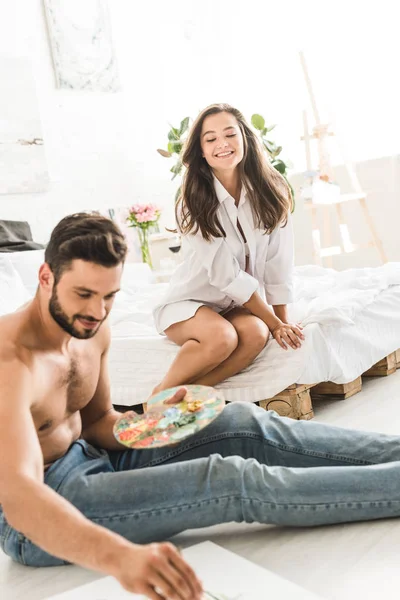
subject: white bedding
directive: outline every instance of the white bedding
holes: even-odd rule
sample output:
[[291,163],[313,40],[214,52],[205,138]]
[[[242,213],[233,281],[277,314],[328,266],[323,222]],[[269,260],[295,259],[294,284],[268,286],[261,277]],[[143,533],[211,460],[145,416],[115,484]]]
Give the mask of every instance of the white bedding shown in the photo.
[[[390,263],[378,268],[353,269],[339,272],[314,266],[297,267],[295,271],[295,301],[289,308],[291,319],[303,322],[306,339],[300,350],[283,351],[272,338],[263,351],[249,368],[219,385],[227,400],[255,401],[271,397],[293,383],[314,383],[324,381],[345,383],[353,380],[382,358],[400,347],[400,263]],[[122,290],[116,301],[110,317],[113,338],[110,353],[110,373],[113,403],[123,405],[133,405],[145,401],[167,370],[177,353],[178,347],[156,332],[152,316],[152,307],[157,303],[167,284],[151,284],[151,274],[146,265],[129,263],[125,268],[122,283]],[[0,255],[0,315],[15,310],[35,292],[38,269],[43,260],[43,251]]]
[[[295,273],[295,301],[290,308],[291,319],[303,322],[306,339],[301,349],[284,351],[271,339],[264,350],[249,368],[219,385],[227,400],[255,401],[273,396],[293,383],[314,383],[328,380],[337,383],[345,383],[353,380],[379,360],[400,347],[400,263],[389,263],[382,267],[370,269],[355,269],[339,272],[314,266],[297,267]],[[116,302],[111,317],[113,339],[110,354],[110,370],[113,403],[123,405],[132,405],[145,401],[165,373],[178,351],[178,347],[156,333],[151,312],[167,284],[136,285],[133,278],[125,282],[125,288]]]

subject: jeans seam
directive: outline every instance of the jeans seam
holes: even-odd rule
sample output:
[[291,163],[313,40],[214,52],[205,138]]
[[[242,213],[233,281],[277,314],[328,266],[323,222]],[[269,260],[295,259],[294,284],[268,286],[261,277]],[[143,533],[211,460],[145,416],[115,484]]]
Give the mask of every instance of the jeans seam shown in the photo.
[[0,537],[0,544],[1,548],[5,548],[6,543],[12,532],[12,529],[10,525],[6,522],[5,523],[4,530]]
[[105,521],[124,520],[131,518],[139,519],[144,517],[148,518],[155,514],[166,513],[170,513],[177,510],[194,509],[213,503],[218,503],[222,500],[231,500],[243,503],[257,504],[271,507],[275,510],[283,509],[283,510],[300,508],[316,510],[323,508],[325,509],[338,508],[354,508],[358,509],[377,505],[384,505],[388,507],[393,505],[400,504],[400,500],[397,500],[351,501],[308,503],[294,503],[282,502],[284,503],[266,501],[252,498],[237,496],[225,495],[206,500],[153,509],[141,509],[132,513],[116,514],[112,514],[100,516],[87,516],[91,521],[100,523]]
[[16,535],[16,544],[15,544],[17,556],[17,560],[23,564],[25,564],[24,560],[23,551],[23,545],[27,539],[24,535],[17,531],[7,523],[5,526],[5,530],[0,537],[0,547],[5,551],[6,546],[7,542],[13,533],[17,534]]
[[245,432],[235,433],[227,432],[205,438],[202,438],[201,440],[184,445],[180,444],[179,449],[173,450],[169,453],[159,458],[151,460],[139,468],[146,468],[161,464],[185,452],[209,443],[229,438],[246,437],[259,440],[260,442],[265,443],[272,447],[285,451],[301,455],[311,456],[329,460],[334,460],[345,461],[353,464],[364,465],[371,465],[376,463],[365,461],[347,456],[328,453],[323,453],[277,443],[251,432]]
[[88,518],[92,521],[100,522],[104,520],[112,520],[119,519],[124,520],[131,517],[138,519],[144,516],[150,516],[156,513],[167,512],[169,513],[173,511],[187,509],[198,508],[204,505],[208,505],[212,503],[217,503],[222,500],[244,501],[241,496],[223,495],[222,496],[214,497],[209,499],[198,501],[159,508],[147,509],[140,509],[131,513],[125,513],[122,515],[117,514],[113,515],[101,516],[96,517],[88,516]]
[[207,445],[208,443],[218,441],[223,439],[239,437],[245,435],[254,439],[260,438],[259,436],[251,433],[246,432],[242,432],[239,434],[233,434],[228,432],[212,436],[184,445],[181,442],[178,449],[172,450],[168,453],[159,458],[151,460],[140,467],[141,468],[145,468],[153,466],[159,464],[161,464],[168,460],[195,448],[197,448],[203,445]]
[[19,540],[19,542],[18,553],[20,558],[20,562],[24,565],[26,565],[25,548],[25,543],[27,540],[25,537],[24,538]]

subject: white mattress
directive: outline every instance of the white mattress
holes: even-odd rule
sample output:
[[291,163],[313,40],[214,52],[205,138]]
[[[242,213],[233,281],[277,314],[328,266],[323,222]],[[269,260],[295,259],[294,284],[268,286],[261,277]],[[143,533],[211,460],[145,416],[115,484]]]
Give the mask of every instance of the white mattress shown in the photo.
[[[272,338],[261,354],[247,369],[217,386],[224,391],[225,399],[232,401],[239,400],[252,402],[271,397],[293,383],[315,383],[328,380],[337,383],[345,383],[353,380],[382,358],[400,347],[400,263],[390,263],[381,267],[370,269],[355,269],[339,272],[314,266],[297,267],[295,273],[295,301],[289,308],[291,319],[303,322],[306,339],[300,349],[283,351]],[[151,311],[168,284],[135,285],[133,281],[125,282],[125,290],[117,300],[111,315],[112,339],[109,363],[113,403],[123,405],[132,405],[146,401],[167,370],[180,348],[157,333],[154,326]]]

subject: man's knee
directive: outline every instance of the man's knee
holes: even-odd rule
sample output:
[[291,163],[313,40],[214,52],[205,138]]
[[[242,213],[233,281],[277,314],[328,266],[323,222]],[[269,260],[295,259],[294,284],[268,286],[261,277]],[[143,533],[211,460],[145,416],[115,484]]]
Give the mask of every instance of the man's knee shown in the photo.
[[263,410],[253,402],[247,402],[235,401],[227,404],[222,414],[238,429],[252,431],[259,428],[259,422],[261,418],[268,418],[268,411]]

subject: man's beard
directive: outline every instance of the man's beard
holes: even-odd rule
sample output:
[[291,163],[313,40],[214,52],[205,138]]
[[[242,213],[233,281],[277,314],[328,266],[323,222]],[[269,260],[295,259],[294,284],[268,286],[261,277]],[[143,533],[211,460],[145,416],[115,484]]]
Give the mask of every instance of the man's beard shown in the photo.
[[[68,334],[77,339],[88,339],[93,337],[98,331],[101,325],[105,319],[99,321],[88,316],[77,314],[70,318],[68,318],[67,314],[64,312],[58,299],[56,288],[54,286],[51,298],[49,302],[49,310],[50,314],[56,323]],[[99,326],[94,329],[83,329],[81,332],[74,327],[74,323],[77,318],[81,318],[89,322],[98,322]]]

